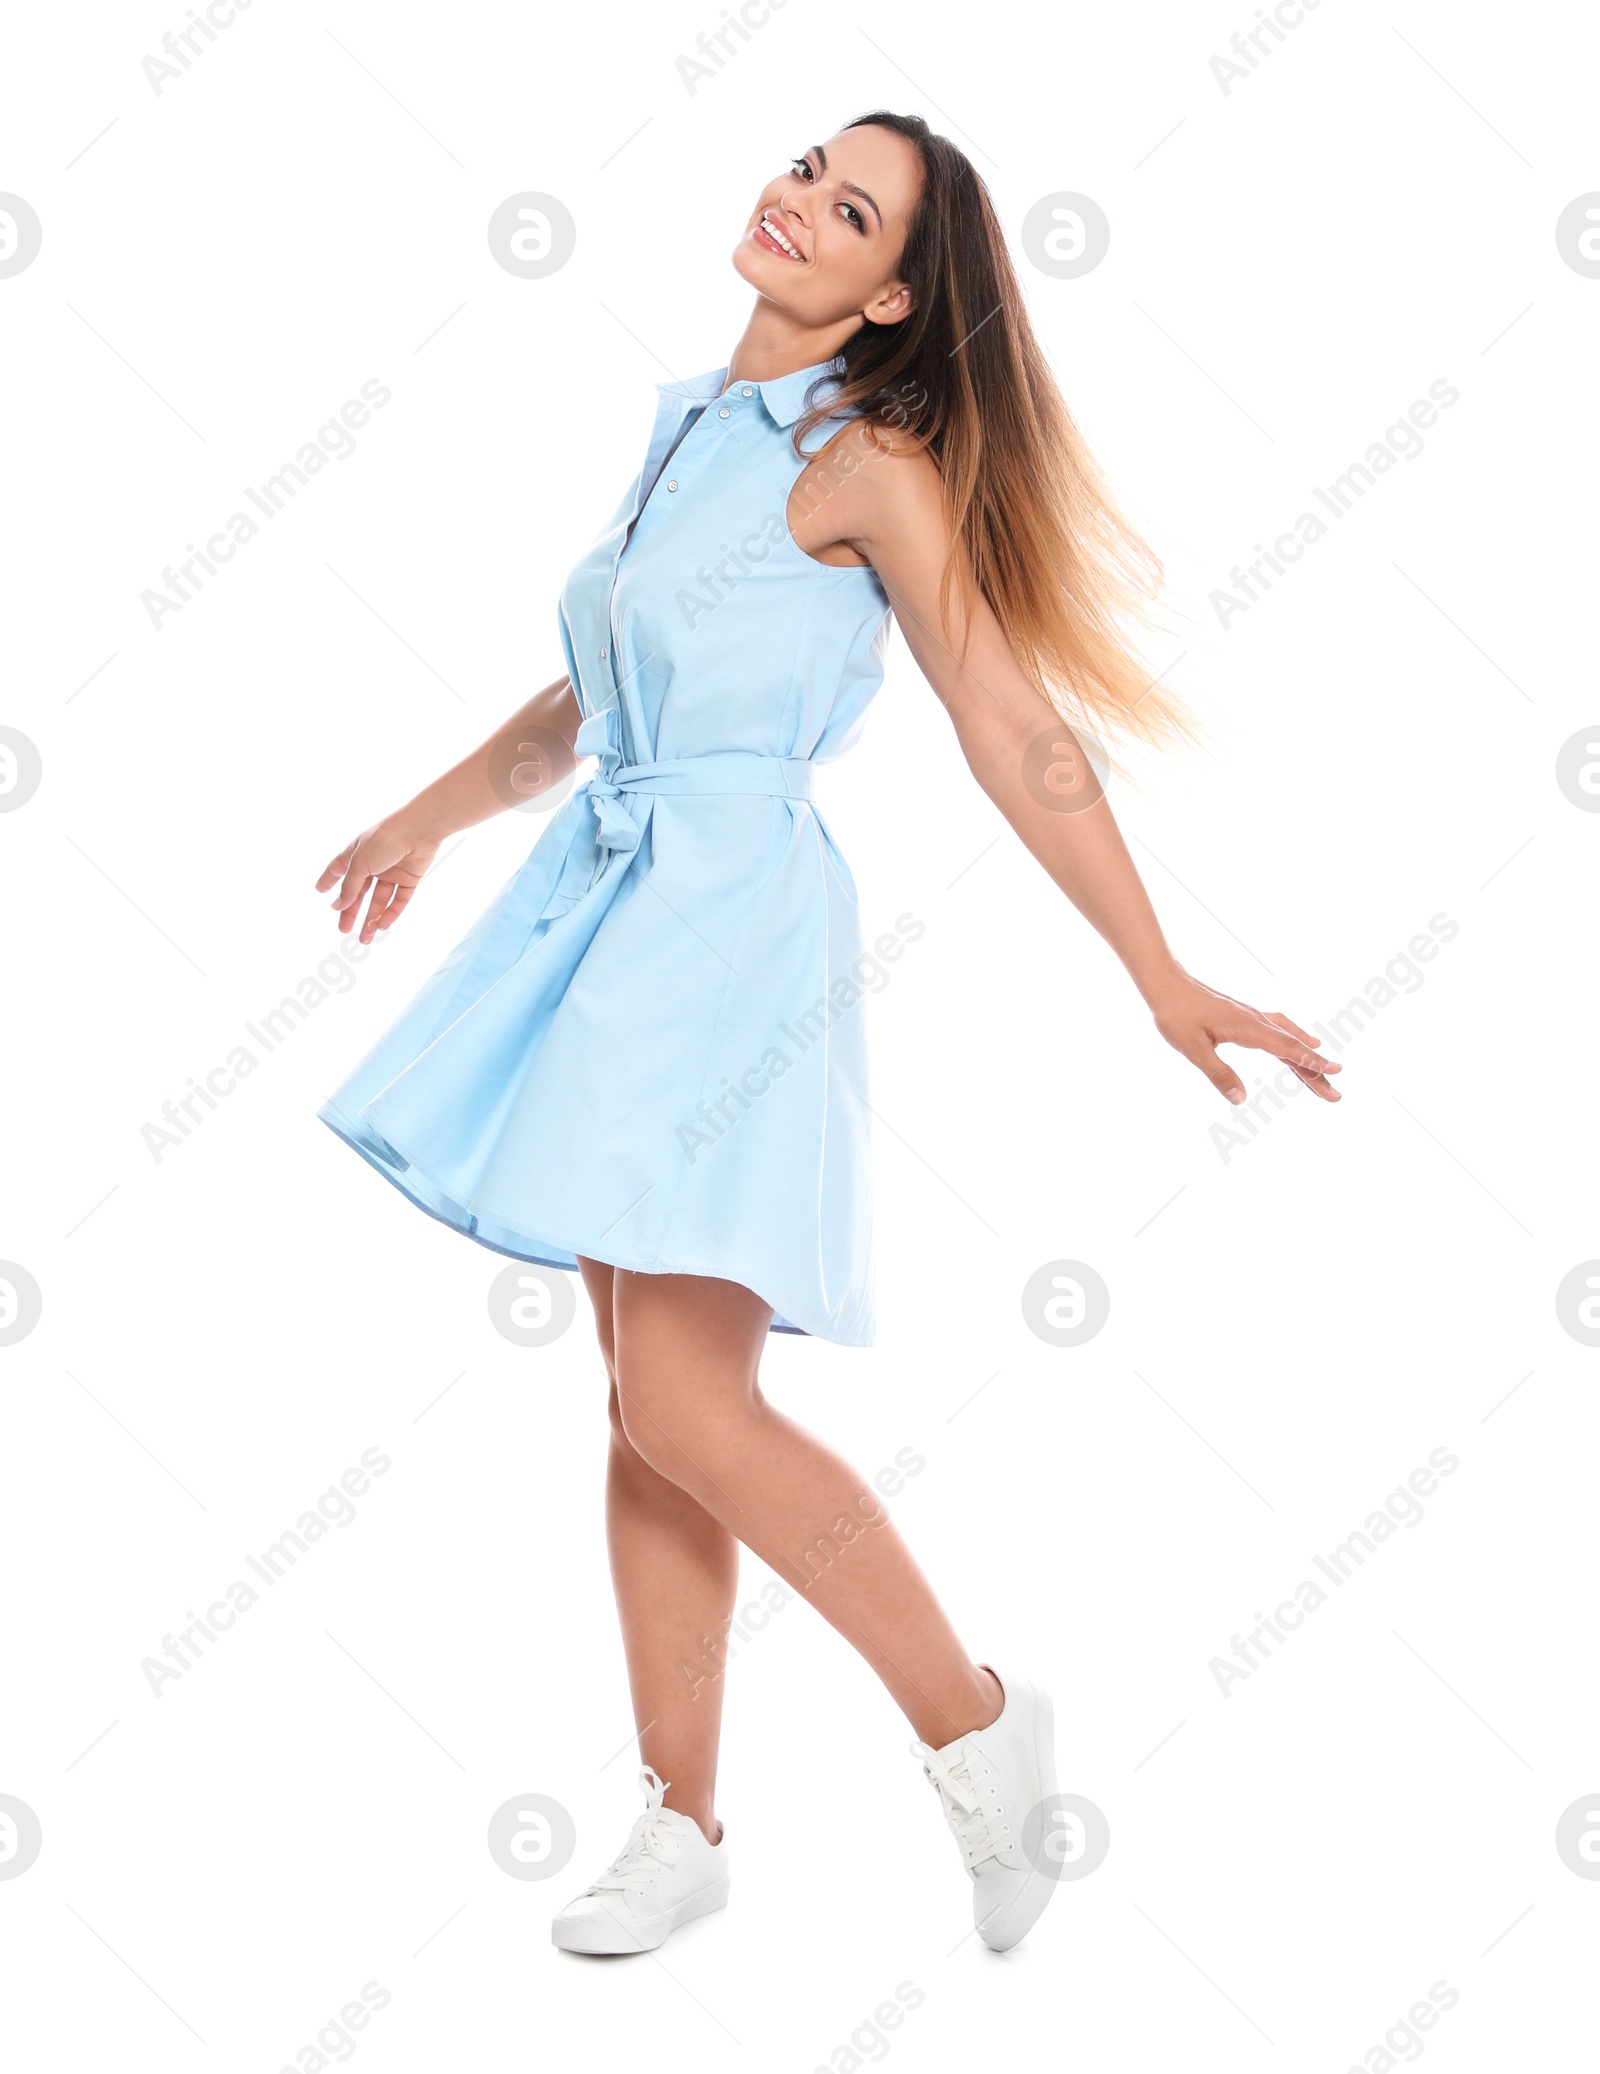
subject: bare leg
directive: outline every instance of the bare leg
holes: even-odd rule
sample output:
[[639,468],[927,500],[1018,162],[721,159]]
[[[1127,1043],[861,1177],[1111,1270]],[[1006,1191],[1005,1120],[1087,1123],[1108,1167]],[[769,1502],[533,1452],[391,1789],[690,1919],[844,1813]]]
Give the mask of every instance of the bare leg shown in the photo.
[[[724,1552],[735,1535],[806,1599],[871,1663],[921,1739],[938,1747],[997,1718],[1004,1699],[997,1680],[972,1662],[877,1495],[845,1462],[764,1400],[757,1377],[772,1308],[738,1283],[707,1277],[617,1271],[613,1272],[614,1390],[623,1437],[642,1462],[695,1503],[682,1515],[666,1515],[658,1484],[630,1478],[628,1490],[648,1502],[651,1516],[676,1517],[682,1547]],[[705,1629],[710,1577],[726,1580],[727,1596],[716,1601],[719,1622],[731,1615],[733,1576],[708,1563],[681,1573],[698,1581],[700,1598],[669,1626],[675,1638]],[[640,1657],[651,1670],[635,1699],[652,1709],[669,1705],[657,1653]],[[655,1587],[629,1577],[623,1620]],[[652,1550],[665,1528],[629,1538],[623,1555]],[[696,1509],[718,1539],[691,1530]]]
[[721,1650],[731,1621],[738,1580],[738,1542],[683,1489],[651,1466],[627,1440],[617,1398],[613,1324],[613,1268],[584,1258],[579,1264],[594,1307],[602,1352],[610,1379],[611,1438],[606,1483],[606,1519],[611,1571],[620,1619],[641,1757],[669,1786],[664,1803],[694,1820],[712,1844],[722,1835],[713,1807],[723,1694]]

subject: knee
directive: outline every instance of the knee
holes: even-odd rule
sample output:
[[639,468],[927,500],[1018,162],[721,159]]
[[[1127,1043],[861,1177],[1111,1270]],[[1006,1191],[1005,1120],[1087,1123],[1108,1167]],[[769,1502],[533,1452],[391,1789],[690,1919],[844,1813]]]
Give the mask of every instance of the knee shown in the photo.
[[611,1372],[608,1405],[608,1417],[613,1446],[630,1454],[637,1454],[627,1430],[616,1380],[614,1368]]
[[659,1379],[630,1369],[625,1362],[612,1390],[613,1430],[631,1450],[665,1478],[698,1494],[707,1482],[706,1471],[717,1455],[719,1442],[716,1423],[709,1419],[695,1392],[664,1386]]
[[614,1331],[609,1321],[597,1320],[597,1338],[608,1380],[608,1421],[613,1446],[629,1454],[637,1453],[628,1430],[619,1390]]
[[600,1344],[608,1380],[608,1422],[613,1447],[631,1455],[636,1455],[638,1451],[632,1439],[619,1388],[617,1367],[613,1337],[607,1329],[600,1332]]
[[693,1415],[691,1402],[680,1401],[678,1394],[632,1372],[620,1378],[616,1358],[605,1337],[601,1339],[609,1379],[608,1414],[611,1444],[617,1458],[631,1468],[645,1467],[683,1488],[699,1489],[705,1478],[696,1479],[696,1463],[704,1461],[714,1445],[712,1436]]
[[611,1395],[612,1430],[614,1437],[653,1468],[677,1481],[673,1466],[673,1457],[681,1461],[681,1451],[668,1445],[660,1421],[644,1397],[635,1394],[631,1386],[635,1379],[630,1376],[626,1387],[614,1374]]
[[670,1406],[670,1395],[636,1374],[632,1363],[625,1379],[620,1375],[613,1341],[608,1333],[601,1334],[601,1345],[608,1377],[608,1419],[612,1448],[635,1467],[641,1464],[681,1484],[687,1466],[682,1448],[671,1445],[667,1436],[678,1435],[692,1449],[695,1445],[684,1430],[688,1420]]

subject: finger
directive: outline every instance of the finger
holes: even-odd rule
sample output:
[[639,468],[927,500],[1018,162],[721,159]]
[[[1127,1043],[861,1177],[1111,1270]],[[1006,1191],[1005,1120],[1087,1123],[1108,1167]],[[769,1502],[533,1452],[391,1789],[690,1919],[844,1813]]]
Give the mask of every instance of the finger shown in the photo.
[[358,880],[352,875],[347,875],[343,885],[331,904],[339,916],[340,933],[349,933],[359,918],[360,902],[374,882],[369,876],[363,876]]
[[[1340,1062],[1323,1058],[1319,1052],[1314,1072],[1291,1062],[1291,1068],[1300,1080],[1324,1101],[1338,1101],[1341,1097],[1326,1078],[1327,1074],[1342,1071]],[[1265,1015],[1267,1020],[1305,1039],[1308,1043],[1317,1044],[1318,1040],[1302,1030],[1286,1015],[1280,1012],[1272,1012]]]
[[327,864],[316,884],[316,888],[319,892],[326,891],[340,878],[345,874],[357,845],[356,841],[352,841]]
[[1326,1060],[1319,1056],[1311,1056],[1309,1065],[1292,1058],[1286,1060],[1287,1066],[1300,1083],[1308,1087],[1322,1099],[1336,1102],[1340,1097],[1326,1077],[1328,1073],[1342,1070],[1338,1062]]
[[394,882],[380,877],[375,883],[371,900],[361,927],[360,940],[363,944],[371,944],[379,928],[385,926],[384,917],[388,912],[397,890]]
[[394,896],[390,904],[378,921],[378,928],[384,929],[391,927],[409,904],[415,890],[414,886],[399,885],[395,888]]
[[1237,1106],[1246,1100],[1246,1091],[1237,1073],[1213,1050],[1202,1045],[1194,1050],[1185,1050],[1184,1054],[1227,1099]]
[[1323,1074],[1311,1072],[1291,1065],[1291,1069],[1299,1080],[1323,1100],[1337,1102],[1342,1098],[1338,1090],[1333,1087]]
[[1303,1029],[1288,1016],[1282,1012],[1259,1012],[1268,1021],[1300,1038],[1307,1045],[1314,1048],[1320,1048],[1321,1040]]
[[1301,1041],[1252,1010],[1248,1021],[1240,1021],[1212,1033],[1214,1042],[1236,1043],[1265,1051],[1292,1065],[1317,1074],[1341,1071],[1340,1063],[1319,1057],[1315,1051],[1307,1050]]
[[341,886],[332,903],[335,909],[342,911],[357,906],[374,881],[368,858],[362,858],[359,842],[354,848]]

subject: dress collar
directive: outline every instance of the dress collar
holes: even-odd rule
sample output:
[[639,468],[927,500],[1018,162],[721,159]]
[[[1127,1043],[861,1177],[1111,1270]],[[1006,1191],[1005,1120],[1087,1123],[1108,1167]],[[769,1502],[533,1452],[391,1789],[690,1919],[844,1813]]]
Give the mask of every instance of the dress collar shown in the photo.
[[[844,355],[840,355],[757,385],[765,408],[777,426],[786,427],[794,423],[804,408],[806,390],[820,375],[843,375],[846,364]],[[657,385],[660,394],[673,396],[694,407],[700,407],[713,401],[725,391],[729,371],[725,366],[693,377]]]

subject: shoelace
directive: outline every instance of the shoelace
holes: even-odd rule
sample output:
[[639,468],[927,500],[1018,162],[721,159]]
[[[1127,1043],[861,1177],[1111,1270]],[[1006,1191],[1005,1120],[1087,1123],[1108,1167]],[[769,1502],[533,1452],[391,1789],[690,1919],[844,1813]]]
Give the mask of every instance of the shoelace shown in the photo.
[[990,1812],[972,1772],[975,1764],[983,1763],[982,1777],[989,1773],[979,1750],[965,1743],[950,1755],[917,1740],[908,1747],[921,1759],[926,1776],[936,1788],[949,1825],[961,1849],[969,1871],[988,1859],[998,1857],[1009,1833],[1008,1825],[996,1825],[994,1818],[1001,1810]]
[[609,1891],[641,1892],[657,1868],[675,1864],[682,1841],[677,1825],[681,1818],[661,1805],[667,1784],[648,1766],[639,1773],[639,1783],[650,1805],[637,1820],[625,1848],[587,1891],[594,1894]]

